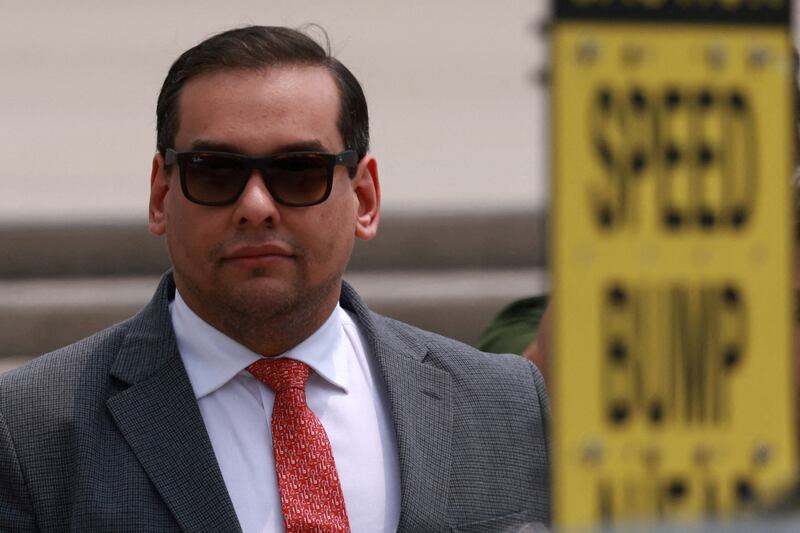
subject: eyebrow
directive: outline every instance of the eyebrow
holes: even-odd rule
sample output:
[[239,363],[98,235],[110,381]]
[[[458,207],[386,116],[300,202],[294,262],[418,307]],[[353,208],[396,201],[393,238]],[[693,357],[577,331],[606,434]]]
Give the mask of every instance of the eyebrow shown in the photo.
[[[293,152],[324,152],[328,151],[322,142],[317,139],[292,143],[279,146],[274,150],[270,152],[271,154]],[[193,142],[191,145],[191,151],[212,151],[242,154],[245,152],[241,148],[233,144],[227,143],[200,139]]]

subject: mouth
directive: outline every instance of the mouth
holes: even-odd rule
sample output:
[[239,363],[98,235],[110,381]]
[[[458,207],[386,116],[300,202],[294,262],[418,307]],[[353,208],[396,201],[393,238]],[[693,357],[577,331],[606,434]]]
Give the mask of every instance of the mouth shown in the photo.
[[252,268],[263,267],[285,263],[293,259],[294,256],[289,248],[283,244],[275,243],[268,243],[270,244],[241,246],[234,249],[223,256],[223,263],[244,268]]

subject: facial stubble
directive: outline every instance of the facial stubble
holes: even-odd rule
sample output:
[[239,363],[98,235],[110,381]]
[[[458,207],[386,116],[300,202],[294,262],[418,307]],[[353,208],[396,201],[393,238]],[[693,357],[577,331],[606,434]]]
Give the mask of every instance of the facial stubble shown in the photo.
[[296,271],[291,280],[277,278],[275,272],[268,268],[255,268],[250,271],[246,280],[230,287],[222,270],[226,267],[217,261],[213,283],[205,290],[195,286],[190,289],[205,301],[205,306],[214,318],[212,324],[225,334],[256,352],[267,356],[278,355],[300,343],[322,325],[335,305],[341,288],[341,273],[335,273],[321,282],[313,285],[308,282],[308,269],[306,263],[294,257]]

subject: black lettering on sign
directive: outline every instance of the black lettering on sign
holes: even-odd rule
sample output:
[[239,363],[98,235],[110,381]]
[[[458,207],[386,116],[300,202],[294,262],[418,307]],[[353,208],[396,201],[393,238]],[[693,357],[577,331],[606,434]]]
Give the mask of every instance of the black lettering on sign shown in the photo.
[[[622,477],[608,476],[600,476],[595,484],[597,511],[597,515],[603,523],[608,524],[620,519],[642,517],[655,517],[662,519],[683,515],[687,509],[702,509],[704,516],[712,517],[718,514],[725,500],[732,501],[736,510],[751,509],[758,498],[751,479],[743,476],[713,474],[710,470],[701,469],[696,471],[677,471],[669,472],[656,470],[648,471],[640,476],[630,474]],[[723,498],[726,493],[732,493],[730,497]]]
[[600,378],[601,404],[605,409],[607,423],[613,428],[624,429],[637,422],[655,428],[671,426],[690,427],[720,426],[731,420],[731,381],[743,362],[747,340],[748,319],[746,301],[739,287],[731,283],[694,284],[677,282],[658,285],[611,282],[601,297],[601,337],[604,344],[604,359]]
[[640,222],[638,215],[638,201],[641,178],[648,173],[655,147],[653,143],[657,133],[655,112],[644,88],[634,87],[627,91],[614,90],[610,86],[598,89],[589,119],[591,140],[598,165],[602,168],[603,184],[599,190],[590,191],[590,201],[594,202],[596,221],[601,228],[606,229],[638,226]]
[[639,21],[672,21],[693,22],[707,24],[715,22],[754,24],[770,24],[787,25],[790,19],[791,3],[787,0],[555,0],[554,12],[557,20],[567,19],[590,20],[606,20],[614,22],[638,20]]
[[736,87],[718,88],[710,86],[683,88],[676,85],[651,90],[641,86],[615,87],[600,86],[595,93],[588,118],[589,139],[598,172],[588,189],[589,204],[596,227],[604,232],[640,229],[643,219],[641,205],[646,191],[652,191],[656,208],[653,222],[664,231],[672,233],[695,231],[706,233],[743,230],[752,219],[758,192],[758,143],[754,111],[744,91]]

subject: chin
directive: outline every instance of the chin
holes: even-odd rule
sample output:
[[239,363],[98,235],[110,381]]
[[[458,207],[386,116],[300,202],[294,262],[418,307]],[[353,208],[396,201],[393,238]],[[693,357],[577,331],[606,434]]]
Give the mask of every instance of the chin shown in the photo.
[[227,312],[242,319],[254,319],[258,317],[266,318],[291,312],[299,304],[296,294],[284,287],[275,286],[267,283],[259,282],[257,283],[248,283],[229,291],[215,295],[221,307],[226,308]]
[[230,286],[226,292],[232,296],[243,300],[269,302],[273,300],[282,300],[298,292],[297,286],[283,279],[278,279],[268,276],[260,276],[255,273],[247,279]]

